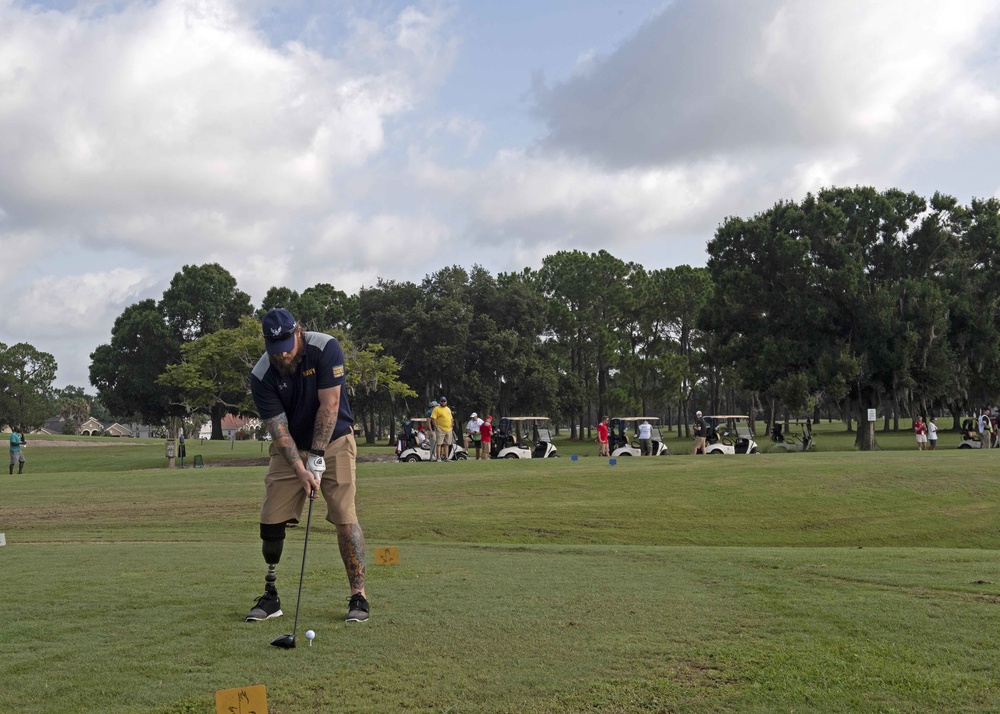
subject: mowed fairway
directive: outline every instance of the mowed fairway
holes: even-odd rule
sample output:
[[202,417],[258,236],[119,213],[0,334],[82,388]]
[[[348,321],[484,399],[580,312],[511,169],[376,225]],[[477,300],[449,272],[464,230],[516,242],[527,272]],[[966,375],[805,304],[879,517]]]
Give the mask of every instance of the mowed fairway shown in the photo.
[[[4,599],[0,621],[0,712],[215,712],[215,690],[265,684],[270,712],[549,712],[998,711],[1000,604],[998,452],[958,451],[839,452],[741,457],[623,459],[615,466],[593,456],[542,461],[435,464],[359,463],[359,511],[368,542],[370,623],[344,626],[347,590],[333,529],[318,502],[311,531],[297,649],[283,652],[268,642],[292,629],[303,529],[290,530],[278,578],[285,618],[250,625],[241,621],[264,585],[257,520],[264,470],[258,466],[173,470],[140,466],[162,466],[162,441],[143,446],[29,448],[27,474],[0,477],[0,527],[9,545],[0,549]],[[374,565],[375,547],[399,546],[399,565]],[[237,454],[255,456],[259,446],[236,444]],[[306,628],[318,633],[311,648],[303,638]]]

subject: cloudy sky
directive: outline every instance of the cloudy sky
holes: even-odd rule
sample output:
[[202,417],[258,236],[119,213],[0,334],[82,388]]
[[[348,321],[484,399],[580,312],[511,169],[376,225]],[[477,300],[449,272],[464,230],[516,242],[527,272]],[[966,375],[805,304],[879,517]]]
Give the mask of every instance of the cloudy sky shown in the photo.
[[382,0],[0,0],[0,299],[0,343],[27,342],[54,355],[60,366],[56,386],[88,386],[89,353],[110,338],[112,322],[129,303],[160,295],[182,265],[220,262],[257,304],[273,284],[301,290],[323,281],[351,293],[382,278],[417,281],[446,265],[483,265],[494,273],[538,266],[543,256],[562,249],[606,250],[652,268],[705,264],[705,245],[726,215],[748,215],[825,186],[860,184],[953,194],[963,202],[1000,193],[1000,3],[991,0]]

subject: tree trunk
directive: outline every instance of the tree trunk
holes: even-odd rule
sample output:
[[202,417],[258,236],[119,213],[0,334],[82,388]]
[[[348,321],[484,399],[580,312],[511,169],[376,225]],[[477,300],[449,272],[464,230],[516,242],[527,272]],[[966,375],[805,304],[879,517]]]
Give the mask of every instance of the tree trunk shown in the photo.
[[210,411],[212,424],[211,439],[214,440],[223,440],[224,438],[221,425],[221,422],[226,413],[226,409],[224,405],[216,404],[211,407]]
[[876,439],[875,432],[875,423],[868,420],[868,405],[878,403],[874,398],[866,399],[862,398],[859,402],[858,409],[858,425],[855,445],[858,451],[874,451],[879,449]]

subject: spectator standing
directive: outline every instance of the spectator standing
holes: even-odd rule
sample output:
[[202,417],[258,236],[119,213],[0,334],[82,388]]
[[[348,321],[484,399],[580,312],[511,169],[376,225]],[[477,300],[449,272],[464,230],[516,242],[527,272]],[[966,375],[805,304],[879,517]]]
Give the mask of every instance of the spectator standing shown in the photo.
[[17,427],[12,427],[9,447],[10,453],[10,475],[12,475],[15,463],[18,463],[18,474],[22,474],[25,463],[25,459],[22,448],[26,443],[23,436],[23,426]]
[[483,460],[489,460],[491,452],[492,423],[493,417],[489,414],[486,419],[480,426],[481,455],[476,458]]
[[650,424],[647,420],[643,420],[639,425],[638,430],[638,437],[640,445],[641,455],[646,456],[651,456],[652,454],[651,442],[652,432],[652,428]]
[[598,456],[609,456],[609,432],[608,425],[609,417],[605,415],[597,426],[597,441],[599,449]]
[[465,447],[468,452],[471,443],[474,446],[476,454],[476,459],[480,459],[481,439],[481,427],[484,423],[483,419],[479,419],[477,413],[473,412],[470,416],[470,418],[466,425],[465,430],[466,434],[465,439]]
[[433,399],[430,403],[430,408],[425,412],[425,416],[428,420],[428,432],[427,436],[431,455],[431,461],[437,461],[437,450],[436,427],[432,416],[434,409],[439,406],[439,402]]
[[918,450],[924,450],[927,443],[927,427],[920,416],[917,416],[913,426],[916,436],[917,446]]
[[935,450],[938,437],[938,427],[936,424],[936,417],[932,417],[927,424],[929,450]]
[[432,410],[431,421],[434,423],[438,454],[438,461],[447,462],[450,457],[450,448],[453,443],[453,416],[446,397],[442,396],[439,401],[439,405]]
[[707,427],[701,411],[696,411],[695,415],[696,417],[694,424],[694,437],[693,454],[706,454],[706,445]]
[[992,436],[992,426],[989,411],[984,409],[978,423],[981,444],[981,448],[987,449],[991,448]]

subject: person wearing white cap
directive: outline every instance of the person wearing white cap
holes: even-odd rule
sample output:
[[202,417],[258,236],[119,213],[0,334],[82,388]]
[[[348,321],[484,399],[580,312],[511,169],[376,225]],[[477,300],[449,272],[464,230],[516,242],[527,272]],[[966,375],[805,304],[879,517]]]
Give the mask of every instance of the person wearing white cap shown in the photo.
[[701,411],[696,411],[695,415],[694,430],[694,439],[693,454],[706,454],[706,445],[707,427]]
[[481,444],[480,428],[484,421],[479,419],[477,413],[473,412],[470,416],[465,428],[465,447],[467,451],[470,445],[470,441],[474,445],[476,453],[476,459],[479,459]]

